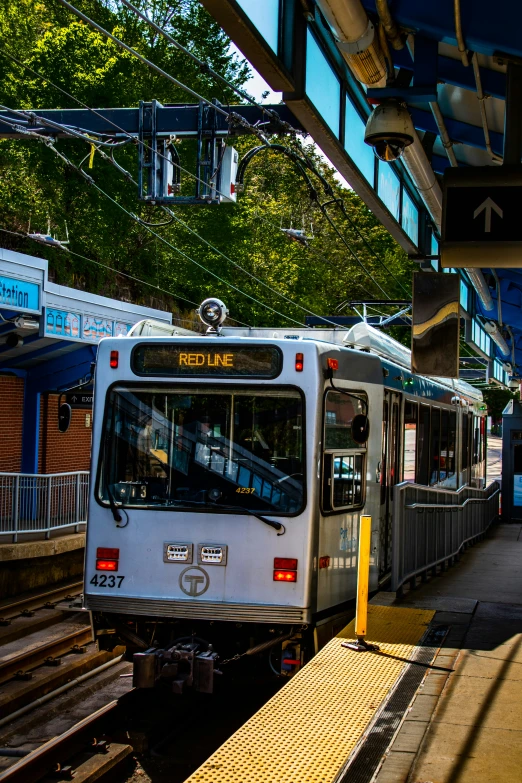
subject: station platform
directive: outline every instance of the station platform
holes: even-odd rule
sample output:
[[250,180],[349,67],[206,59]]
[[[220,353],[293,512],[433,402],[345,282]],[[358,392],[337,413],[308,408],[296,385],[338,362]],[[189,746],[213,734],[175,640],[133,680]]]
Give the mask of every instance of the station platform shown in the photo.
[[459,563],[397,601],[394,593],[378,593],[369,606],[367,640],[379,645],[379,652],[356,652],[342,646],[343,641],[354,638],[353,622],[328,644],[256,714],[188,778],[187,783],[280,783],[371,783],[520,783],[522,767],[522,525],[494,525],[484,539],[463,553]]

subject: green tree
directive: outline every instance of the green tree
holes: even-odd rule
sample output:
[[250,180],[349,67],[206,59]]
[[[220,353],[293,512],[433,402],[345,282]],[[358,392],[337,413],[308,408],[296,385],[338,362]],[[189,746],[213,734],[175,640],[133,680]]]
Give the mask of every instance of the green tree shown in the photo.
[[[384,298],[379,286],[396,299],[409,289],[412,264],[354,192],[342,188],[312,145],[304,147],[338,198],[343,197],[349,219],[371,244],[373,251],[334,204],[326,208],[341,238],[320,211],[305,182],[289,159],[270,151],[260,153],[246,169],[245,191],[234,205],[176,208],[175,214],[216,249],[208,246],[177,221],[155,230],[176,249],[172,249],[127,216],[42,144],[32,140],[0,141],[0,226],[16,232],[45,230],[48,218],[55,233],[62,235],[67,220],[73,251],[149,283],[147,287],[69,254],[36,246],[24,239],[3,234],[4,244],[28,253],[45,255],[58,282],[154,305],[167,306],[187,317],[187,299],[197,302],[211,294],[223,297],[237,320],[258,325],[304,322],[305,310],[329,314],[352,298]],[[98,108],[136,106],[140,100],[156,99],[163,103],[192,103],[187,94],[73,16],[55,0],[43,2],[0,0],[1,67],[0,104],[15,108],[77,108],[77,103],[52,87],[52,81],[89,106]],[[112,0],[83,0],[80,10],[203,96],[231,104],[240,101],[233,91],[212,78],[119,3]],[[143,0],[139,5],[199,57],[237,86],[247,83],[249,68],[230,53],[228,39],[196,0]],[[165,214],[159,209],[138,203],[135,187],[96,153],[92,170],[87,168],[90,147],[82,141],[59,140],[55,146],[77,165],[81,164],[110,197],[148,222],[164,222]],[[135,177],[137,165],[136,147],[130,143],[115,152],[117,163]],[[290,241],[280,229],[293,227],[314,235],[309,248]],[[184,168],[194,171],[194,142],[176,141]],[[260,142],[254,136],[241,135],[230,139],[242,155]],[[49,79],[33,76],[6,56],[6,51]],[[183,193],[192,192],[195,180],[182,172]],[[311,176],[320,201],[329,201],[318,178]],[[187,259],[187,255],[219,277],[223,283]]]

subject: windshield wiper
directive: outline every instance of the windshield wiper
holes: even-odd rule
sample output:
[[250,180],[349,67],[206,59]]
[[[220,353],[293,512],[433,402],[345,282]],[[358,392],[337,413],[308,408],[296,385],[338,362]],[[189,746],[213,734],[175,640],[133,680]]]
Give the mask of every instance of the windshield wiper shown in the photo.
[[194,506],[206,506],[210,505],[223,510],[240,510],[253,516],[277,531],[283,531],[278,533],[278,535],[282,535],[286,532],[286,528],[282,523],[267,519],[267,518],[257,512],[238,504],[221,504],[211,501],[198,501],[174,499],[167,501],[167,505]]
[[234,504],[221,505],[210,501],[210,504],[222,509],[231,510],[240,510],[253,516],[277,531],[283,531],[278,533],[278,535],[282,535],[286,532],[286,528],[282,523],[267,519],[266,517],[242,505]]

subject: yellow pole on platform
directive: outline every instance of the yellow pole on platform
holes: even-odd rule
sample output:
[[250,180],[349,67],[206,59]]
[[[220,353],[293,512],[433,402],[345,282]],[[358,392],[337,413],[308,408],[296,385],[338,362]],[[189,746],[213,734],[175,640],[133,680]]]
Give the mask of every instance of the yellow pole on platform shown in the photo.
[[369,589],[369,578],[372,520],[371,516],[361,515],[360,522],[358,549],[357,601],[356,606],[356,616],[355,629],[357,638],[359,642],[363,642],[365,638],[367,631],[368,599]]

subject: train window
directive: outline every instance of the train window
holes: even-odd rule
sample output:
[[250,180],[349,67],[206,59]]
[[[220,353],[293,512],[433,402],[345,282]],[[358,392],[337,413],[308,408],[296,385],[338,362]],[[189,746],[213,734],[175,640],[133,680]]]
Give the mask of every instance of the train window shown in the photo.
[[404,418],[403,456],[403,480],[409,482],[415,482],[416,478],[416,449],[417,431],[418,405],[409,401],[405,401]]
[[360,505],[362,497],[362,471],[363,455],[338,456],[333,456],[332,499],[332,508],[337,509],[349,506],[355,506]]
[[442,410],[441,415],[440,454],[439,466],[440,466],[439,480],[445,487],[452,488],[456,488],[455,459],[456,419],[456,413],[452,411]]
[[367,413],[367,406],[364,398],[328,390],[325,399],[324,432],[325,452],[323,462],[323,511],[332,512],[352,507],[357,507],[363,505],[364,489],[364,469],[366,449],[353,439],[352,424],[356,416]]
[[[465,412],[462,417],[462,427],[461,450],[461,471],[463,472],[467,470],[469,466],[469,431],[470,433],[469,422],[470,417]],[[464,476],[464,481],[466,484],[466,479]]]
[[213,389],[201,385],[180,387],[115,388],[110,392],[105,426],[104,448],[97,495],[104,502],[122,501],[125,505],[171,509],[177,507],[206,511],[235,506],[262,513],[298,513],[304,504],[304,405],[301,394],[294,390],[273,388],[264,390],[232,389]]
[[360,448],[360,444],[353,439],[352,432],[352,423],[355,416],[366,414],[366,406],[361,398],[353,396],[347,393],[341,393],[330,390],[326,393],[324,426],[325,430],[324,439],[326,449],[351,449]]
[[441,423],[440,409],[436,408],[432,408],[431,413],[431,430],[430,439],[431,443],[430,454],[430,476],[429,485],[436,485],[439,481],[440,455],[440,445]]
[[426,405],[420,405],[419,424],[417,442],[417,466],[416,483],[424,485],[428,485],[429,481],[430,450],[430,407]]

